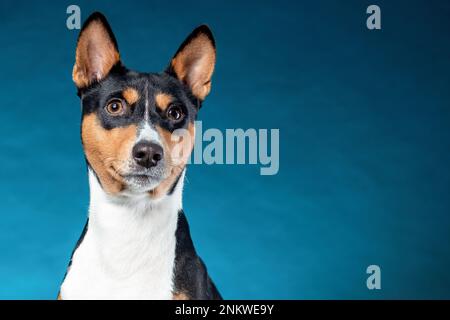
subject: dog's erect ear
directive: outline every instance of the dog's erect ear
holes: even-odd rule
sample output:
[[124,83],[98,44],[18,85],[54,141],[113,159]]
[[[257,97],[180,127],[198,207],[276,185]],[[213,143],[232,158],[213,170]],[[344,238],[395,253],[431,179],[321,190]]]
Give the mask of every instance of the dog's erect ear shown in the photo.
[[111,29],[105,17],[100,12],[95,12],[87,19],[82,28],[78,39],[76,51],[76,59],[72,74],[73,80],[78,88],[82,88],[87,86],[96,81],[103,79],[110,71],[113,66],[120,61],[120,57],[116,41]]
[[214,39],[211,31],[205,24],[195,29],[182,44],[173,58],[168,69],[169,73],[174,75],[181,81],[189,86],[192,92],[198,99],[203,100],[209,94],[211,87],[211,78],[214,68],[216,57],[216,52]]

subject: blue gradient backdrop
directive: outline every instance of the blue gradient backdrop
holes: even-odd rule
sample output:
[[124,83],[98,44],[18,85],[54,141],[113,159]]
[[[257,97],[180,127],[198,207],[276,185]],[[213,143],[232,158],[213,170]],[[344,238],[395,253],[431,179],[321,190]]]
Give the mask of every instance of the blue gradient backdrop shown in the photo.
[[[225,298],[344,298],[450,298],[450,168],[450,41],[450,5],[448,1],[375,1],[382,9],[382,31],[368,31],[365,25],[367,7],[373,1],[130,1],[16,1],[1,1],[0,8],[1,117],[0,138],[0,298],[55,299],[73,247],[85,222],[88,203],[88,183],[79,137],[80,107],[71,78],[77,32],[65,28],[67,6],[74,3],[81,6],[83,20],[96,9],[107,15],[116,34],[124,61],[130,68],[146,71],[161,71],[186,35],[197,25],[208,22],[217,37],[218,61],[212,92],[199,114],[205,128],[280,128],[280,172],[274,176],[260,176],[258,165],[218,166],[195,165],[189,168],[184,201],[196,246]],[[378,264],[382,270],[382,290],[370,292],[366,287],[366,266]]]

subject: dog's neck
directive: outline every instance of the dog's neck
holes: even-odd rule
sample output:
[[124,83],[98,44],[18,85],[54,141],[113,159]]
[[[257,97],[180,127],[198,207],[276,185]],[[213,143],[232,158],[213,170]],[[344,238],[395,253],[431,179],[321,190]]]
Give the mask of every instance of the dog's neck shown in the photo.
[[[147,195],[143,195],[131,197],[110,196],[102,188],[93,172],[89,171],[90,198],[89,217],[87,232],[81,244],[74,254],[72,264],[63,287],[63,299],[76,298],[80,296],[98,299],[105,297],[115,297],[137,299],[168,299],[172,298],[175,256],[176,238],[175,234],[178,220],[178,214],[182,207],[182,190],[184,177],[183,173],[172,193],[158,200],[153,200]],[[86,284],[90,286],[89,294],[85,290]]]
[[156,231],[163,231],[161,228],[177,217],[178,212],[182,209],[182,191],[185,171],[183,171],[179,180],[170,195],[166,195],[159,199],[151,199],[148,193],[143,193],[138,195],[114,196],[108,195],[103,189],[94,173],[89,168],[89,176],[90,198],[89,213],[90,225],[98,227],[104,232],[111,232],[117,236],[117,228],[141,228],[143,223],[147,222],[151,222],[151,228],[159,227]]

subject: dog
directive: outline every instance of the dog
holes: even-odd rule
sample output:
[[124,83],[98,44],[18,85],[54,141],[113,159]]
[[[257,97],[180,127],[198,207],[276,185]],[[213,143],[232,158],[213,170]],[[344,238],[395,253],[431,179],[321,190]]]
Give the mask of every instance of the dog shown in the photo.
[[[88,169],[90,199],[88,219],[81,236],[74,250],[58,295],[58,299],[211,299],[218,300],[222,298],[195,249],[190,234],[188,222],[182,208],[182,193],[186,164],[193,146],[195,131],[194,122],[205,98],[211,90],[211,81],[216,59],[215,41],[211,31],[206,25],[199,26],[183,42],[164,71],[160,73],[141,73],[127,69],[121,60],[116,39],[106,18],[100,12],[95,12],[85,22],[78,37],[75,62],[72,75],[82,104],[81,138]],[[176,139],[185,141],[183,149],[175,150],[180,144]],[[188,133],[184,137],[179,132]]]

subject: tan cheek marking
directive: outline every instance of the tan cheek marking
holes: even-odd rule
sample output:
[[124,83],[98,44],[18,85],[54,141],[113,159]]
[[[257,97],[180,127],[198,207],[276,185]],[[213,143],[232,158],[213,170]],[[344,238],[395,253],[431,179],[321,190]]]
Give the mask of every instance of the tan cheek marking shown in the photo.
[[165,110],[166,110],[169,105],[173,100],[173,98],[171,95],[164,93],[158,93],[157,95],[156,93],[155,99],[157,106],[164,111]]
[[[158,198],[165,195],[171,187],[183,170],[188,160],[194,144],[195,132],[195,127],[193,123],[189,123],[188,129],[188,133],[190,137],[190,143],[188,144],[181,141],[177,142],[171,140],[172,133],[158,126],[156,128],[162,138],[165,156],[167,162],[167,166],[169,166],[170,172],[169,176],[164,180],[154,189],[150,193],[151,198]],[[182,156],[174,165],[174,159],[172,159],[172,155],[175,151],[175,147],[180,148],[180,145],[177,146],[177,144],[181,144],[182,148]]]
[[172,299],[175,300],[189,300],[191,299],[187,296],[188,295],[182,292],[176,292],[178,293],[174,293]]
[[118,193],[124,189],[124,184],[121,175],[131,152],[136,136],[137,129],[135,125],[121,128],[116,128],[109,130],[104,129],[100,124],[96,114],[91,114],[84,117],[82,125],[82,137],[83,145],[87,160],[97,175],[105,191],[111,194]]
[[137,90],[133,88],[126,88],[122,93],[123,96],[129,105],[131,105],[135,103],[139,100],[139,94]]

